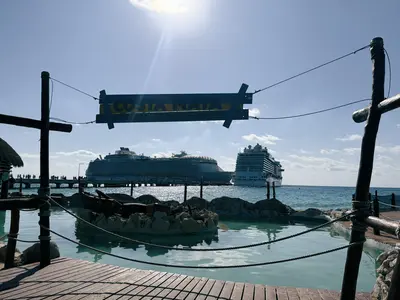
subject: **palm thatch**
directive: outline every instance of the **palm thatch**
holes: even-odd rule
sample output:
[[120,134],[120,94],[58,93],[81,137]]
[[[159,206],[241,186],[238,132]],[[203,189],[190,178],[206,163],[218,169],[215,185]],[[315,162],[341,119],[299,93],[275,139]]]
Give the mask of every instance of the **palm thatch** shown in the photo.
[[19,154],[5,141],[1,138],[0,139],[0,162],[16,167],[23,167],[24,165],[22,160]]

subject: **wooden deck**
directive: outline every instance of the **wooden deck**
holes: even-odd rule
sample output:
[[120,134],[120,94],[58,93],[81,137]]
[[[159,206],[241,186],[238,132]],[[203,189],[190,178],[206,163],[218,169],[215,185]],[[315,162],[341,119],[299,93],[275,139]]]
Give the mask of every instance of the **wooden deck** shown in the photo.
[[[299,288],[279,287],[230,282],[148,270],[132,269],[67,258],[60,258],[52,261],[50,266],[40,270],[37,263],[25,266],[0,271],[0,299],[89,299],[125,300],[130,299],[182,299],[195,300],[238,299],[265,300],[332,300],[339,299],[339,292],[334,291]],[[369,293],[358,293],[356,299],[362,300],[370,299]]]
[[[379,236],[378,236],[373,233],[373,229],[372,227],[368,227],[366,234],[366,238],[375,240],[375,241],[393,246],[400,242],[399,241],[396,236],[387,233],[381,230]],[[400,220],[400,211],[388,211],[384,212],[380,212],[380,218],[385,219],[389,221],[395,221],[399,222]],[[351,222],[349,221],[344,221],[346,222],[340,222],[348,229],[352,228],[351,227]]]

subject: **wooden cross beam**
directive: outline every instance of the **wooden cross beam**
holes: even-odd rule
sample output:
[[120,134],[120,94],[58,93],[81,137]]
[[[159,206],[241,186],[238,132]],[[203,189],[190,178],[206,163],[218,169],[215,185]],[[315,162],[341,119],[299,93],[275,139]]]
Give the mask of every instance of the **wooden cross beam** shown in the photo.
[[[388,112],[400,107],[400,94],[396,94],[398,95],[388,98],[379,103],[377,108],[381,114]],[[353,119],[356,123],[361,123],[367,120],[370,110],[370,106],[365,108],[364,108],[354,112],[352,117]]]
[[[5,124],[18,126],[25,127],[40,129],[42,128],[42,121],[38,120],[27,118],[8,115],[0,114],[0,123]],[[50,131],[54,131],[70,133],[72,130],[72,125],[68,124],[51,122],[49,124],[49,129]]]

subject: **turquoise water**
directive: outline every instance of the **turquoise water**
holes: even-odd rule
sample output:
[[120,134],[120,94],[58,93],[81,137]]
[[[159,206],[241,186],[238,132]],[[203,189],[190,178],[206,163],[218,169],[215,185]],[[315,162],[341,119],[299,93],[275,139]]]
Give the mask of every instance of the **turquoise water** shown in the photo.
[[[80,225],[70,216],[64,212],[57,210],[51,214],[51,228],[64,235],[107,252],[141,260],[178,265],[195,265],[202,266],[243,264],[279,260],[326,250],[348,244],[344,238],[332,232],[330,228],[322,229],[297,238],[269,245],[253,248],[230,251],[206,252],[185,252],[161,250],[116,239],[95,230],[76,230]],[[53,236],[52,238],[60,247],[61,255],[76,258],[122,266],[173,272],[197,276],[202,276],[218,279],[265,284],[340,290],[346,254],[346,249],[322,256],[275,265],[237,269],[187,269],[156,267],[125,261],[95,252]],[[200,248],[215,248],[256,243],[286,236],[306,229],[313,225],[283,225],[263,223],[223,222],[229,230],[224,231],[220,230],[217,235],[187,238],[183,241],[177,238],[152,238],[140,237],[140,239],[160,244],[194,246]],[[277,198],[294,208],[299,209],[309,207],[328,208],[349,207],[353,188],[326,187],[298,187],[290,186],[277,189]],[[204,194],[208,200],[223,195],[238,197],[254,202],[264,198],[265,189],[232,187],[205,187]],[[363,253],[358,284],[358,291],[371,291],[376,278],[375,271],[375,259],[379,253],[371,250]],[[164,200],[172,199],[183,200],[183,187],[141,187],[134,189],[134,196],[144,193],[154,195]],[[38,217],[36,212],[21,212],[20,239],[35,240],[39,234],[37,223]],[[188,197],[198,195],[199,187],[188,187]],[[108,192],[129,192],[129,188],[101,189]],[[400,192],[398,189],[379,189],[379,193],[384,194]],[[61,189],[52,192],[61,192],[67,195],[76,192],[76,190]],[[21,251],[30,245],[18,242],[18,247]],[[8,214],[3,228],[9,228]]]

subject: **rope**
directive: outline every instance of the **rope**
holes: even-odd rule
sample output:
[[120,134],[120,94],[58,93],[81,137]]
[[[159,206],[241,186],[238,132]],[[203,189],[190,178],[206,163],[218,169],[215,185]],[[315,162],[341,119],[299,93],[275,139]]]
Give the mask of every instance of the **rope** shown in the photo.
[[390,204],[379,201],[378,202],[378,203],[384,205],[384,206],[388,206],[396,208],[400,208],[400,206]]
[[384,51],[386,55],[388,61],[389,73],[388,94],[387,98],[389,98],[391,90],[392,77],[392,73],[390,57],[386,49],[384,47]]
[[290,77],[280,81],[268,86],[261,89],[257,90],[252,94],[255,94],[261,92],[276,86],[301,76],[313,71],[330,64],[336,62],[365,49],[371,46],[367,45],[356,50],[324,63],[312,68],[302,72]]
[[49,118],[52,120],[61,122],[73,125],[84,125],[96,123],[96,121],[95,120],[91,121],[83,122],[75,122],[69,121],[54,117]]
[[156,247],[169,250],[190,251],[208,252],[211,251],[220,251],[235,250],[249,248],[266,245],[286,240],[292,238],[297,237],[316,230],[346,218],[355,212],[348,213],[338,218],[325,223],[304,231],[291,235],[271,241],[266,241],[254,244],[247,245],[218,248],[197,249],[189,248],[181,248],[162,245],[155,244],[133,239],[114,233],[89,222],[71,212],[50,197],[48,199],[57,205],[66,212],[75,218],[99,230],[119,238],[132,242],[142,244],[147,246]]
[[261,266],[271,265],[276,264],[294,261],[318,256],[330,253],[348,248],[353,246],[362,244],[363,242],[352,243],[344,246],[339,247],[324,251],[296,257],[287,259],[265,262],[248,264],[238,265],[216,266],[199,266],[187,265],[189,266],[181,265],[172,265],[168,264],[145,261],[130,258],[110,253],[107,252],[76,241],[62,235],[50,229],[40,225],[43,229],[47,230],[56,235],[75,244],[92,250],[97,252],[117,258],[137,263],[172,268],[197,269],[220,269],[241,268]]
[[263,117],[249,116],[249,118],[260,120],[275,120],[288,119],[301,117],[318,114],[321,113],[333,110],[352,105],[358,103],[366,101],[370,101],[371,99],[367,98],[369,99],[365,98],[367,99],[363,99],[344,104],[337,106],[329,108],[311,112],[306,113],[302,114],[288,116],[274,117]]
[[41,241],[37,240],[25,240],[12,237],[9,236],[8,239],[17,240],[15,241],[26,243],[37,243]]
[[98,98],[94,96],[79,89],[65,83],[52,77],[49,78],[67,87],[76,91],[85,95],[94,99],[95,100],[99,100]]

